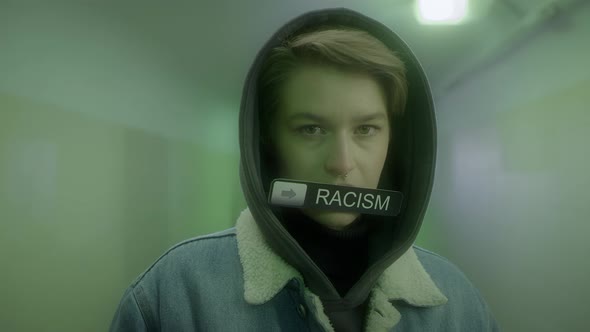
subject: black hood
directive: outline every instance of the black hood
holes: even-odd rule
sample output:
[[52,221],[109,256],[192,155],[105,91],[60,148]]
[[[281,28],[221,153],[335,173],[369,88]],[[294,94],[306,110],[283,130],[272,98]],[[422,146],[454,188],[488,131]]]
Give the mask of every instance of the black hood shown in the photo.
[[[302,273],[309,288],[320,297],[327,307],[331,303],[353,307],[363,303],[380,274],[411,247],[417,236],[428,205],[434,178],[436,150],[436,131],[433,101],[427,79],[418,61],[404,41],[383,24],[349,9],[337,8],[308,12],[289,21],[273,35],[258,53],[249,71],[244,84],[239,121],[240,163],[240,181],[247,204],[262,233],[275,252]],[[400,191],[405,195],[400,212],[396,217],[368,216],[377,228],[370,236],[370,253],[369,266],[361,278],[342,299],[329,280],[303,250],[282,224],[281,208],[269,205],[268,200],[270,166],[264,161],[260,137],[259,108],[257,80],[264,60],[270,51],[295,35],[319,26],[343,26],[363,30],[377,38],[397,54],[405,64],[408,84],[408,97],[405,112],[401,120],[390,125],[397,138],[395,147],[391,147],[382,172],[379,188]]]

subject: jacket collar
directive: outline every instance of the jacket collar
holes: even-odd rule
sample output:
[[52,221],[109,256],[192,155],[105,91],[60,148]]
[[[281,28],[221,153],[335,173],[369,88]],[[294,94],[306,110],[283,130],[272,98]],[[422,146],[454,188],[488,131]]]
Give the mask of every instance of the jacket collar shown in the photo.
[[[412,246],[408,251],[382,273],[370,295],[367,322],[367,330],[386,329],[393,327],[399,320],[401,316],[390,301],[401,300],[413,306],[426,307],[441,305],[447,302],[446,298],[437,287],[418,259]],[[262,304],[273,298],[292,278],[303,280],[301,274],[286,262],[272,250],[265,240],[248,208],[242,212],[237,221],[236,228],[237,245],[244,276],[244,296],[247,303],[254,304]],[[318,308],[319,315],[327,320],[322,309]],[[321,306],[321,301],[315,301],[317,305]]]

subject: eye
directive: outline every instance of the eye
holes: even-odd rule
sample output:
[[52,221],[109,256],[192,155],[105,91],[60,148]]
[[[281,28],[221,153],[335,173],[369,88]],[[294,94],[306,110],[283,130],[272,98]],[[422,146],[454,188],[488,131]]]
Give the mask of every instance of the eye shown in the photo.
[[[381,129],[379,126],[369,125],[364,125],[359,127],[360,128],[367,129],[365,130],[360,130],[365,133],[360,135],[362,136],[373,136]],[[370,129],[373,129],[372,135],[371,133]]]
[[315,129],[322,129],[318,126],[314,125],[305,125],[307,126],[302,126],[298,128],[297,127],[297,132],[302,134],[306,136],[317,136],[318,131]]

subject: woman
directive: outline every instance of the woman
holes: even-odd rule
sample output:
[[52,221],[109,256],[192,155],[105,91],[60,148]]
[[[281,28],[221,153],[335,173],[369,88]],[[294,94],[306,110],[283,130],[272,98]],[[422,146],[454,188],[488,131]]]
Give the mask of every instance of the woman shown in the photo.
[[[240,114],[241,184],[248,206],[239,217],[235,228],[185,241],[173,247],[133,282],[124,295],[111,326],[112,331],[160,330],[165,331],[303,331],[497,331],[498,327],[484,300],[476,289],[458,269],[444,258],[413,245],[421,225],[432,187],[436,153],[434,109],[428,83],[417,60],[402,40],[385,26],[356,12],[345,9],[328,9],[306,13],[292,20],[279,29],[259,52],[246,78]],[[395,216],[322,208],[277,206],[268,202],[272,181],[277,178],[336,186],[344,191],[353,188],[378,189],[402,192],[403,199]]]

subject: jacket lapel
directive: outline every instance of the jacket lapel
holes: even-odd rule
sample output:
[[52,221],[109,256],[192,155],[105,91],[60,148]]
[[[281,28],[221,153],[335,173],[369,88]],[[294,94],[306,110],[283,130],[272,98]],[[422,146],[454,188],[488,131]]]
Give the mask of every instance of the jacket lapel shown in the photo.
[[[401,315],[393,305],[391,301],[402,300],[413,306],[426,307],[441,305],[449,301],[439,290],[425,270],[424,270],[412,247],[382,273],[371,293],[368,306],[366,326],[366,331],[374,331],[389,330],[399,322]],[[244,299],[251,304],[262,304],[273,298],[291,279],[296,278],[303,282],[301,274],[288,264],[269,247],[247,207],[237,219],[236,230],[237,244],[244,277]],[[324,326],[331,330],[327,316],[323,312],[321,301],[306,288],[306,292],[313,296],[317,316],[322,322]]]
[[245,209],[239,217],[236,226],[236,231],[238,250],[243,270],[244,280],[244,296],[247,303],[254,304],[262,304],[272,299],[292,278],[299,278],[302,282],[301,274],[288,264],[279,256],[273,252],[267,243],[252,216],[249,209]]

